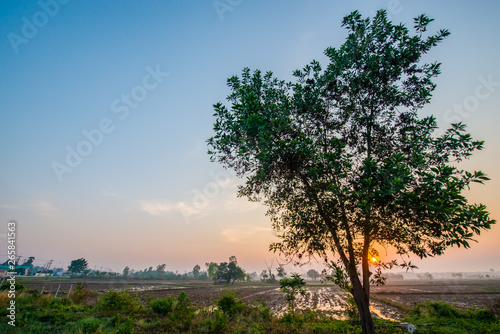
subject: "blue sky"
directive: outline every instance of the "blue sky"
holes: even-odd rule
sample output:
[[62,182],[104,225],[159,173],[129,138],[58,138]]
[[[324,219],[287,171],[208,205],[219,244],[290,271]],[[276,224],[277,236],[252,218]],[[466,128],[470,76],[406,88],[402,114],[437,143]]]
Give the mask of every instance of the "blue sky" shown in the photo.
[[[489,207],[492,217],[498,219],[500,135],[498,129],[500,118],[499,20],[500,4],[495,1],[422,1],[400,0],[378,1],[252,1],[248,0],[192,1],[41,1],[1,1],[0,84],[0,233],[5,233],[9,218],[18,220],[18,253],[23,256],[36,256],[38,265],[52,258],[56,266],[67,266],[72,259],[84,257],[94,266],[104,266],[119,271],[126,265],[138,270],[166,262],[168,270],[189,270],[196,264],[224,260],[235,254],[242,265],[252,271],[262,269],[275,256],[266,250],[274,236],[264,206],[234,197],[239,180],[209,161],[205,140],[212,135],[213,105],[227,96],[226,79],[246,67],[270,71],[289,81],[292,71],[315,59],[324,62],[323,50],[329,46],[340,46],[347,32],[340,27],[342,18],[356,8],[366,17],[378,9],[387,9],[393,21],[411,23],[413,17],[425,13],[436,19],[430,30],[448,28],[453,34],[428,56],[443,63],[433,100],[422,114],[435,114],[440,126],[463,120],[474,137],[486,141],[485,149],[463,165],[469,169],[482,169],[493,179],[484,186],[473,188],[468,197]],[[452,250],[440,258],[418,262],[421,269],[427,271],[500,269],[498,240],[500,229],[496,227],[479,238],[470,251]],[[81,155],[81,162],[72,157],[73,168],[66,161],[68,153],[73,150]],[[5,234],[0,237],[0,258],[6,255]],[[83,133],[92,133],[94,144]]]

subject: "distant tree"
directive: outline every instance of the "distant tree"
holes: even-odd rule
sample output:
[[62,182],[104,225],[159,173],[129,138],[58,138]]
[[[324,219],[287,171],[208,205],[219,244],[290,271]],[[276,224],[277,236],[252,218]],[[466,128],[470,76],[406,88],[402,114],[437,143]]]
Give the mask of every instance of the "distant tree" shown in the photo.
[[256,271],[253,272],[248,275],[251,277],[251,280],[258,280],[259,278],[259,276]]
[[72,260],[69,266],[68,267],[68,271],[72,273],[85,273],[88,268],[88,261],[83,258],[79,258],[81,259]]
[[229,263],[227,262],[223,262],[218,265],[218,268],[214,277],[214,281],[221,280],[226,281],[226,284],[233,283],[237,280],[244,280],[246,277],[245,271],[240,267],[238,266],[236,257],[232,255],[229,259]]
[[122,274],[124,278],[125,277],[129,277],[128,276],[130,272],[130,269],[127,265],[123,270]]
[[280,287],[281,292],[285,293],[289,312],[294,313],[296,306],[296,298],[299,293],[304,296],[306,292],[303,288],[306,284],[304,280],[300,276],[298,273],[294,273],[291,278],[283,278],[279,281]]
[[266,267],[267,267],[268,277],[265,281],[269,283],[274,283],[277,281],[274,274],[272,273],[273,263],[274,265],[274,260],[275,259],[271,260],[270,264],[267,263],[267,261],[265,261]]
[[388,280],[404,280],[404,276],[401,274],[392,273],[388,273],[384,275],[386,276]]
[[165,273],[166,264],[160,264],[162,265],[158,265],[156,269],[156,273],[160,275]]
[[218,268],[219,265],[217,263],[213,262],[208,263],[208,261],[205,265],[207,268],[207,274],[209,278],[214,278],[216,275]]
[[423,278],[426,279],[431,280],[433,279],[433,275],[427,272],[423,274]]
[[267,270],[265,269],[261,272],[260,276],[262,281],[265,282],[269,279],[269,275]]
[[277,276],[281,278],[285,277],[287,273],[286,272],[285,268],[281,265],[279,265],[277,269]]
[[307,276],[308,277],[314,280],[316,280],[319,276],[320,278],[320,276],[319,272],[314,269],[309,269],[311,270],[308,270],[306,274]]
[[198,278],[199,274],[200,276],[200,271],[201,267],[199,265],[195,265],[192,272],[194,277],[197,278]]
[[[229,78],[228,108],[220,102],[215,104],[214,136],[208,140],[210,158],[233,170],[246,181],[237,192],[253,201],[263,200],[281,240],[271,245],[271,249],[298,262],[318,255],[326,262],[338,257],[351,282],[349,288],[360,314],[363,333],[375,332],[370,310],[370,285],[373,279],[369,255],[373,248],[392,246],[399,255],[415,255],[421,258],[440,255],[450,246],[468,247],[473,237],[494,223],[483,204],[470,204],[463,194],[473,182],[483,183],[488,178],[480,171],[469,172],[456,165],[483,147],[483,142],[473,140],[462,123],[454,124],[439,137],[434,133],[438,126],[434,116],[419,117],[418,113],[429,103],[436,85],[431,81],[440,74],[440,63],[424,63],[429,52],[450,34],[445,28],[434,34],[426,32],[433,19],[422,14],[415,18],[413,29],[390,22],[386,11],[380,10],[371,18],[364,18],[357,10],[343,18],[342,24],[349,32],[343,45],[327,48],[324,53],[328,60],[324,67],[317,60],[294,72],[295,82],[281,81],[270,72],[243,70],[242,75]],[[403,261],[376,265],[415,267],[403,257]]]

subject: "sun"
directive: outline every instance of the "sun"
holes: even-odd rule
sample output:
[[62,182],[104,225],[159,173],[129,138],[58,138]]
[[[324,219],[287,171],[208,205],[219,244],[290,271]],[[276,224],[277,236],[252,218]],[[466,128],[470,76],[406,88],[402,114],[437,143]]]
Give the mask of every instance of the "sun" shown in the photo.
[[374,257],[372,257],[371,261],[372,259],[372,262],[377,262],[377,259]]

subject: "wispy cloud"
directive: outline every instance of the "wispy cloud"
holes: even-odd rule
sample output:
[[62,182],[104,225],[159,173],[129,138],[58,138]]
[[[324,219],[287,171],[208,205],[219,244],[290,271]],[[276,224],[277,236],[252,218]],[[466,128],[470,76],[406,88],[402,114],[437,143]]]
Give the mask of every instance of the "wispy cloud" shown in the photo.
[[137,201],[142,211],[143,211],[151,215],[157,216],[169,213],[175,211],[177,211],[185,215],[198,215],[201,213],[200,210],[188,205],[184,202],[177,202],[173,203],[169,201],[163,200],[151,200],[147,201],[145,200]]
[[271,231],[271,227],[264,227],[244,225],[240,225],[222,229],[221,234],[226,242],[242,244],[243,243],[248,243],[253,235],[260,232]]
[[4,209],[20,211],[24,211],[33,212],[39,215],[47,217],[55,217],[61,215],[61,210],[57,206],[50,202],[46,200],[37,200],[28,204],[20,205],[5,204],[0,204],[0,208]]
[[167,202],[153,201],[138,201],[142,211],[144,211],[150,214],[155,216],[170,212],[174,209],[173,205]]
[[50,217],[58,216],[60,213],[60,211],[55,205],[48,201],[44,200],[38,200],[30,205],[31,208],[38,213],[43,216]]

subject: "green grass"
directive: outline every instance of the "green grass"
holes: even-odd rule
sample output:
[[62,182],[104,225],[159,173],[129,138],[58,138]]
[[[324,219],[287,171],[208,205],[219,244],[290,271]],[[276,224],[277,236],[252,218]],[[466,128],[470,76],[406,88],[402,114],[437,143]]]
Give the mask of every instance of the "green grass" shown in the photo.
[[[86,303],[85,295],[90,293],[83,285],[68,298],[57,298],[34,291],[19,293],[16,297],[16,328],[11,327],[7,322],[7,306],[10,300],[5,292],[0,293],[0,333],[187,333],[315,333],[361,333],[361,329],[356,320],[343,321],[332,319],[319,312],[311,311],[278,317],[271,312],[269,307],[263,303],[245,304],[233,291],[228,291],[208,308],[195,308],[186,294],[182,292],[177,296],[142,302],[133,295],[125,292],[110,291],[99,295],[97,302],[90,306]],[[460,311],[445,303],[425,302],[408,310],[408,316],[402,320],[416,325],[419,333],[500,333],[500,320],[489,309]],[[401,333],[398,323],[376,319],[377,333]]]

